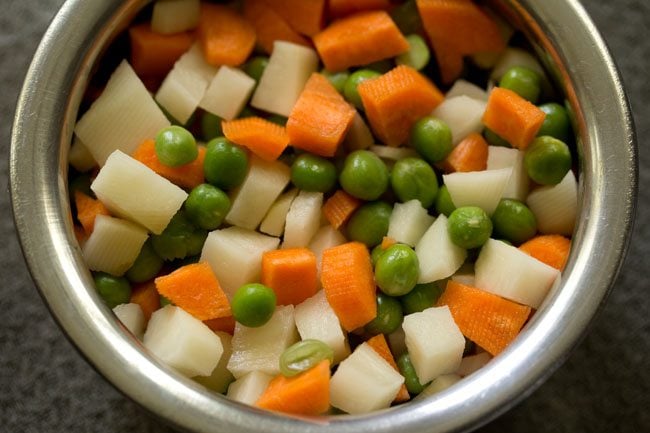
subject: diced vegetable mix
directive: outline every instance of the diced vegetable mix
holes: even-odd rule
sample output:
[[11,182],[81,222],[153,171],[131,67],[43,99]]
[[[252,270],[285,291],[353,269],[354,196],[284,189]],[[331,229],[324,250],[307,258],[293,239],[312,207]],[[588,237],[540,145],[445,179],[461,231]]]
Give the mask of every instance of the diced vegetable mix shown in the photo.
[[77,237],[101,298],[157,358],[209,388],[245,403],[290,414],[316,415],[335,410],[362,414],[444,389],[479,368],[507,348],[559,278],[569,255],[578,202],[570,120],[561,101],[550,99],[549,82],[537,60],[510,38],[516,32],[479,1],[389,0],[246,0],[229,4],[182,0],[158,0],[128,31],[131,50],[99,92],[87,92],[92,104],[79,118],[70,155],[70,193]]

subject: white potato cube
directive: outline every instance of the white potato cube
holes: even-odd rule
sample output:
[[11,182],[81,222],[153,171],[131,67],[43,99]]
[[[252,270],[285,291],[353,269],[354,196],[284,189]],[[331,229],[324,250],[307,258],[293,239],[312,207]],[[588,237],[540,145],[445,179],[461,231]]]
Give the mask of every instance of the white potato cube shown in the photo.
[[477,133],[483,131],[482,117],[486,107],[487,101],[470,97],[465,95],[461,95],[446,99],[432,112],[433,116],[445,122],[450,127],[452,134],[452,141],[455,145],[472,132]]
[[98,198],[112,213],[140,224],[156,234],[160,234],[168,224],[171,219],[181,207],[188,195],[185,191],[158,174],[140,162],[118,150],[111,154],[90,187]]
[[512,168],[502,168],[504,169],[467,172],[457,172],[443,175],[443,182],[447,187],[453,203],[456,207],[475,206],[482,208],[489,216],[493,213],[502,197],[511,176]]
[[363,343],[347,358],[340,363],[330,382],[330,399],[333,406],[351,414],[361,414],[389,407],[404,382],[404,378],[386,361],[366,343]]
[[447,306],[429,308],[422,311],[405,316],[402,326],[404,330],[406,345],[414,368],[421,383],[426,383],[441,375],[456,372],[460,364],[465,345],[465,339],[455,322]]
[[520,48],[508,47],[503,52],[492,70],[490,77],[494,82],[499,82],[506,71],[513,67],[518,66],[525,67],[539,73],[541,77],[545,77],[545,73],[543,68],[536,58],[529,52]]
[[237,227],[229,227],[224,229],[212,231],[208,235],[203,247],[200,261],[208,263],[218,279],[222,288],[230,300],[237,289],[244,284],[258,281],[260,276],[262,256],[264,252],[276,249],[280,243],[278,238],[264,235],[254,231]]
[[389,222],[389,227],[387,237],[391,238],[398,242],[406,244],[412,247],[416,245],[430,226],[434,222],[435,218],[428,214],[427,210],[423,208],[419,200],[414,199],[403,203],[395,203]]
[[419,261],[420,271],[418,283],[426,283],[446,278],[450,276],[461,267],[467,256],[466,250],[454,244],[449,236],[447,228],[447,218],[441,214],[427,230],[414,248]]
[[256,81],[241,70],[227,66],[222,66],[212,80],[199,104],[199,107],[226,120],[231,120],[237,117],[244,107],[251,95],[256,83]]
[[284,240],[282,248],[291,248],[306,247],[315,234],[318,230],[320,225],[321,211],[323,200],[323,193],[318,192],[300,191],[298,195],[293,201],[286,217],[286,223],[284,233]]
[[560,273],[558,270],[532,257],[520,250],[501,241],[490,239],[483,246],[475,265],[475,283],[477,287],[505,298],[538,309]]
[[351,125],[344,139],[343,144],[349,151],[364,149],[368,148],[374,144],[374,138],[370,129],[357,110],[354,117]]
[[293,188],[280,196],[272,205],[268,212],[260,224],[260,231],[273,236],[281,236],[284,232],[287,215],[293,201],[298,193],[298,188]]
[[143,337],[145,328],[145,318],[142,309],[139,304],[131,303],[121,304],[113,308],[113,312],[125,327],[135,336],[141,341]]
[[418,398],[423,398],[440,392],[450,387],[462,379],[458,374],[451,373],[439,376],[423,389],[423,390],[418,396]]
[[285,41],[275,41],[272,53],[268,64],[261,77],[252,99],[251,105],[256,108],[287,117],[289,116],[305,85],[310,75],[318,70],[319,60],[318,55],[313,49]]
[[408,157],[417,157],[418,155],[416,151],[412,148],[404,147],[396,147],[384,145],[373,145],[369,147],[369,150],[376,154],[378,157],[387,162],[392,163]]
[[143,341],[145,347],[153,353],[160,360],[187,377],[204,376],[210,375],[219,362],[223,352],[223,348],[219,337],[206,325],[179,307],[168,305],[153,313],[148,324]]
[[539,187],[530,193],[527,199],[527,203],[536,218],[539,232],[546,234],[555,234],[572,235],[576,222],[578,201],[577,198],[577,182],[575,176],[570,170],[558,185]]
[[525,165],[523,161],[525,152],[517,149],[508,148],[497,146],[488,146],[488,151],[487,170],[494,170],[508,168],[512,169],[511,175],[507,185],[503,193],[502,198],[510,198],[525,201],[528,194],[530,182]]
[[[348,241],[342,233],[338,230],[335,229],[329,224],[320,228],[312,238],[308,247],[315,255],[317,260],[318,272],[320,276],[320,270],[323,251],[326,249],[344,244]],[[319,279],[319,285],[321,284]]]
[[459,367],[456,374],[462,377],[467,376],[477,371],[488,363],[493,357],[487,352],[482,352],[475,355],[467,356],[463,358]]
[[97,215],[92,233],[87,240],[83,248],[83,256],[90,270],[106,272],[113,275],[121,276],[132,266],[148,236],[147,231],[140,226],[129,221],[104,215]]
[[232,336],[225,332],[218,331],[214,333],[219,337],[223,348],[223,352],[218,364],[217,365],[209,376],[197,376],[193,378],[196,381],[209,389],[218,393],[226,393],[231,382],[235,379],[227,368],[227,364],[232,354]]
[[170,125],[169,121],[157,105],[128,62],[124,60],[114,71],[100,96],[83,115],[75,127],[75,133],[88,149],[100,166],[104,164],[107,158],[116,150],[120,150],[130,155],[144,140],[155,136],[159,130]]
[[88,149],[81,141],[78,136],[74,136],[73,141],[68,154],[68,163],[80,172],[85,172],[96,166],[97,163]]
[[279,161],[266,161],[251,154],[249,170],[241,185],[237,188],[231,196],[231,207],[225,219],[230,224],[253,230],[260,224],[274,202],[290,181],[290,168],[285,164]]
[[154,3],[151,21],[151,28],[153,32],[164,34],[172,34],[182,32],[196,28],[198,26],[200,14],[200,0],[159,0]]
[[472,83],[463,79],[457,79],[445,95],[445,99],[450,99],[459,96],[467,96],[474,99],[483,101],[487,102],[489,98],[489,95],[487,91]]
[[273,376],[279,374],[279,359],[284,350],[299,340],[294,319],[294,308],[292,304],[285,306],[277,306],[273,315],[269,321],[260,327],[253,328],[245,326],[237,322],[232,340],[233,352],[227,366],[236,379],[252,371],[260,371]]
[[227,397],[233,400],[250,405],[254,405],[266,389],[273,378],[273,376],[260,371],[253,371],[246,374],[230,384],[228,388]]
[[349,345],[338,318],[328,302],[324,291],[321,290],[313,296],[295,307],[295,320],[298,331],[302,340],[311,339],[319,340],[330,346],[334,352],[334,364],[338,363],[350,354],[350,350]]

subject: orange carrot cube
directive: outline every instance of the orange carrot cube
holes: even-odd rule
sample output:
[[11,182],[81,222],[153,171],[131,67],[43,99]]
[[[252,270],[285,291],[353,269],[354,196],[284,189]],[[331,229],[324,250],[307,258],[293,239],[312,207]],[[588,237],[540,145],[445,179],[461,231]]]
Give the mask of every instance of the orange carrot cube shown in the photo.
[[289,137],[284,127],[259,117],[248,117],[229,121],[222,121],[222,127],[224,136],[233,142],[249,149],[258,156],[263,159],[269,161],[274,161],[279,157],[289,144]]
[[140,284],[133,287],[129,303],[138,304],[141,308],[146,321],[148,321],[153,313],[161,307],[160,302],[160,296],[153,281],[151,281]]
[[343,190],[337,190],[325,203],[322,208],[322,211],[325,217],[333,228],[338,229],[347,221],[354,212],[362,203],[362,201],[350,195]]
[[559,235],[540,235],[529,240],[520,246],[519,249],[540,261],[561,271],[566,264],[570,251],[571,241],[563,236]]
[[104,204],[100,200],[94,199],[80,191],[76,190],[74,194],[75,204],[77,211],[77,218],[81,224],[86,234],[89,235],[92,233],[97,215],[105,215],[110,216],[110,213]]
[[270,6],[297,32],[304,35],[312,36],[318,33],[323,27],[325,15],[325,0],[263,0]]
[[[395,370],[399,372],[398,367],[388,345],[384,334],[379,334],[366,341],[370,347],[392,366]],[[410,395],[404,383],[402,385],[394,401],[399,403],[400,402],[409,401]]]
[[306,248],[292,248],[265,252],[262,257],[262,270],[261,283],[273,289],[276,295],[278,305],[295,305],[299,304],[316,293],[318,289],[317,272],[317,261],[313,252]]
[[238,66],[245,62],[254,48],[256,36],[253,26],[237,12],[233,9],[223,5],[202,3],[199,24],[197,33],[206,61],[210,64],[217,66],[223,65]]
[[271,54],[273,50],[273,45],[276,40],[280,40],[310,47],[311,44],[309,40],[295,31],[282,16],[269,6],[265,0],[245,0],[243,12],[245,17],[254,27],[257,37],[257,42],[267,54]]
[[149,22],[130,27],[129,32],[129,36],[131,49],[130,62],[136,73],[141,77],[164,77],[172,68],[174,64],[182,54],[189,50],[194,40],[193,34],[186,32],[168,35],[160,34],[152,31]]
[[206,150],[203,146],[198,146],[198,157],[190,163],[181,166],[171,167],[161,163],[156,154],[155,149],[155,142],[152,138],[143,142],[133,153],[132,157],[141,162],[158,174],[164,177],[173,183],[181,187],[190,189],[204,183],[204,171],[203,166]]
[[488,149],[488,144],[480,134],[476,133],[471,133],[457,144],[448,156],[442,163],[443,170],[448,173],[455,172],[461,172],[482,171],[487,169]]
[[358,12],[372,10],[388,10],[390,7],[390,0],[329,0],[329,14],[331,17],[338,18]]

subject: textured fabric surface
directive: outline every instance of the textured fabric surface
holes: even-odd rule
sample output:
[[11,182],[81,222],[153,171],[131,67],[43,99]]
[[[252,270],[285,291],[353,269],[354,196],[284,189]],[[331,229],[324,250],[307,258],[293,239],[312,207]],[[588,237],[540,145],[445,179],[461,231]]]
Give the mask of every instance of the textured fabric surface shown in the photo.
[[[620,68],[630,97],[637,128],[639,146],[640,184],[637,221],[628,257],[612,294],[586,337],[561,367],[529,397],[512,410],[478,431],[484,432],[646,432],[650,422],[650,290],[646,273],[650,265],[650,227],[646,222],[650,217],[650,155],[647,148],[650,137],[650,4],[647,0],[591,0],[584,3],[608,43]],[[32,283],[24,264],[14,232],[7,190],[7,165],[10,130],[17,97],[23,77],[40,38],[62,0],[0,0],[0,89],[2,96],[0,103],[0,210],[0,249],[0,432],[171,432],[168,428],[119,393],[91,368],[74,349],[52,319]]]

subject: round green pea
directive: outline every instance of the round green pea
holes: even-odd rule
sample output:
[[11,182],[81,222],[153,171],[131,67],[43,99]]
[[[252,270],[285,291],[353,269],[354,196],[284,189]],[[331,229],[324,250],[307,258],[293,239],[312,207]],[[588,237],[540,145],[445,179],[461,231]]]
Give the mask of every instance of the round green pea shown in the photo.
[[231,302],[232,313],[236,321],[247,327],[259,327],[268,322],[274,313],[277,299],[273,290],[267,286],[257,283],[251,283],[240,287],[235,293]]
[[539,107],[546,115],[543,123],[538,132],[537,136],[551,136],[560,140],[566,143],[571,139],[571,129],[570,120],[566,109],[561,105],[552,101],[551,103],[542,104]]
[[403,34],[418,33],[423,27],[418,8],[415,0],[408,0],[400,4],[396,4],[395,7],[390,10],[390,15],[392,19]]
[[376,263],[379,258],[385,251],[385,250],[380,243],[374,247],[371,251],[371,260],[373,267],[376,266]]
[[409,141],[410,145],[427,161],[432,164],[441,161],[446,158],[453,148],[451,129],[445,122],[432,116],[426,116],[415,123],[412,127],[410,132]]
[[523,202],[513,199],[501,199],[497,207],[492,216],[492,221],[495,235],[503,238],[517,245],[518,245],[532,238],[537,233],[537,225],[535,217],[532,211]]
[[413,249],[406,245],[402,244],[395,244],[386,250],[378,260],[375,269],[375,280],[381,291],[388,295],[395,296],[401,296],[410,292],[415,286],[419,277],[419,260]]
[[409,157],[400,160],[396,162],[391,172],[391,185],[393,190],[401,202],[405,202],[414,199],[419,200],[424,208],[429,208],[434,204],[436,196],[438,192],[438,183],[436,175],[432,167],[425,161],[419,158]]
[[319,192],[328,192],[335,186],[337,179],[337,173],[335,165],[330,161],[322,157],[307,153],[300,155],[296,158],[291,166],[291,180],[294,185],[301,190]]
[[363,243],[370,247],[380,244],[383,238],[387,234],[389,225],[390,216],[392,212],[392,208],[388,203],[381,201],[365,203],[354,212],[347,224],[347,230],[348,238],[353,241],[358,241]]
[[207,142],[223,134],[221,125],[222,121],[220,117],[209,112],[205,111],[201,117],[201,129],[203,140]]
[[374,335],[381,334],[389,334],[395,331],[401,326],[403,319],[403,314],[400,302],[396,299],[382,293],[377,293],[377,316],[365,326],[365,330],[369,333]]
[[288,120],[288,118],[280,115],[274,114],[267,118],[267,120],[273,123],[277,124],[281,126],[286,126],[286,124]]
[[447,226],[448,232],[453,243],[463,248],[468,249],[477,248],[481,246],[490,238],[492,231],[492,223],[488,215],[483,209],[473,206],[466,206],[455,209],[449,217]]
[[325,360],[329,360],[331,366],[333,362],[334,356],[334,350],[328,345],[322,341],[314,339],[307,339],[298,342],[290,346],[281,354],[279,362],[281,373],[286,377],[292,377],[310,369]]
[[224,137],[218,137],[207,143],[204,163],[204,174],[207,182],[223,190],[229,190],[240,185],[246,175],[248,168],[248,156],[245,150],[230,141]]
[[417,70],[421,70],[429,63],[430,57],[430,52],[427,44],[421,36],[417,34],[412,34],[405,37],[409,45],[409,51],[399,55],[396,58],[396,63],[399,64],[407,65]]
[[131,287],[127,278],[114,276],[103,272],[96,272],[93,276],[94,281],[97,291],[104,301],[111,309],[121,304],[128,303],[131,295]]
[[165,260],[182,259],[200,253],[204,242],[207,236],[206,230],[195,227],[191,222],[183,210],[176,213],[162,233],[151,236],[152,246],[157,255]]
[[269,62],[269,58],[265,56],[256,56],[251,59],[245,64],[243,68],[244,72],[252,78],[258,83],[260,79]]
[[367,69],[362,69],[352,73],[348,78],[345,83],[343,92],[345,99],[354,105],[360,110],[364,109],[362,101],[358,91],[358,85],[364,81],[378,77],[382,74],[373,70]]
[[331,72],[326,69],[322,69],[321,74],[326,77],[333,86],[339,93],[343,93],[344,91],[345,84],[350,75],[349,71],[345,70],[340,72]]
[[422,311],[433,306],[441,295],[443,291],[435,282],[430,282],[432,283],[418,284],[408,293],[400,297],[399,299],[401,303],[404,314],[410,314]]
[[571,168],[571,155],[568,146],[563,142],[555,138],[548,136],[536,137],[526,150],[524,157],[524,164],[530,178],[538,184],[547,185],[554,185],[559,183]]
[[157,156],[161,163],[168,166],[175,167],[187,164],[195,160],[198,155],[198,148],[195,140],[192,134],[187,130],[180,126],[173,125],[160,130],[155,138],[155,151]]
[[384,162],[373,152],[366,150],[358,150],[349,154],[346,158],[341,172],[339,177],[339,181],[343,189],[352,196],[368,201],[378,199],[386,190],[389,183],[389,175],[388,170]]
[[520,66],[514,66],[506,71],[499,82],[499,87],[511,90],[518,94],[518,95],[534,104],[537,102],[541,92],[541,77],[537,72],[528,68]]
[[383,60],[379,60],[368,64],[363,68],[377,72],[381,74],[385,74],[395,67],[394,63],[389,59],[385,59]]
[[405,384],[407,389],[410,394],[416,395],[420,393],[424,390],[424,385],[420,381],[418,377],[409,355],[408,352],[405,352],[398,358],[397,362],[398,368],[400,372],[405,379]]
[[185,203],[185,209],[190,220],[199,227],[206,230],[213,230],[219,227],[223,221],[230,208],[231,204],[229,197],[220,189],[210,184],[201,184],[194,188],[190,193]]
[[483,134],[485,138],[489,145],[510,148],[512,147],[509,142],[502,138],[497,134],[489,128],[485,128]]
[[442,185],[439,189],[436,198],[435,204],[436,212],[443,215],[449,217],[456,208],[451,198],[451,196],[446,185]]
[[152,245],[151,239],[148,239],[143,245],[134,263],[125,274],[128,280],[134,283],[141,283],[149,280],[155,277],[161,269],[163,265],[163,259],[157,255]]

